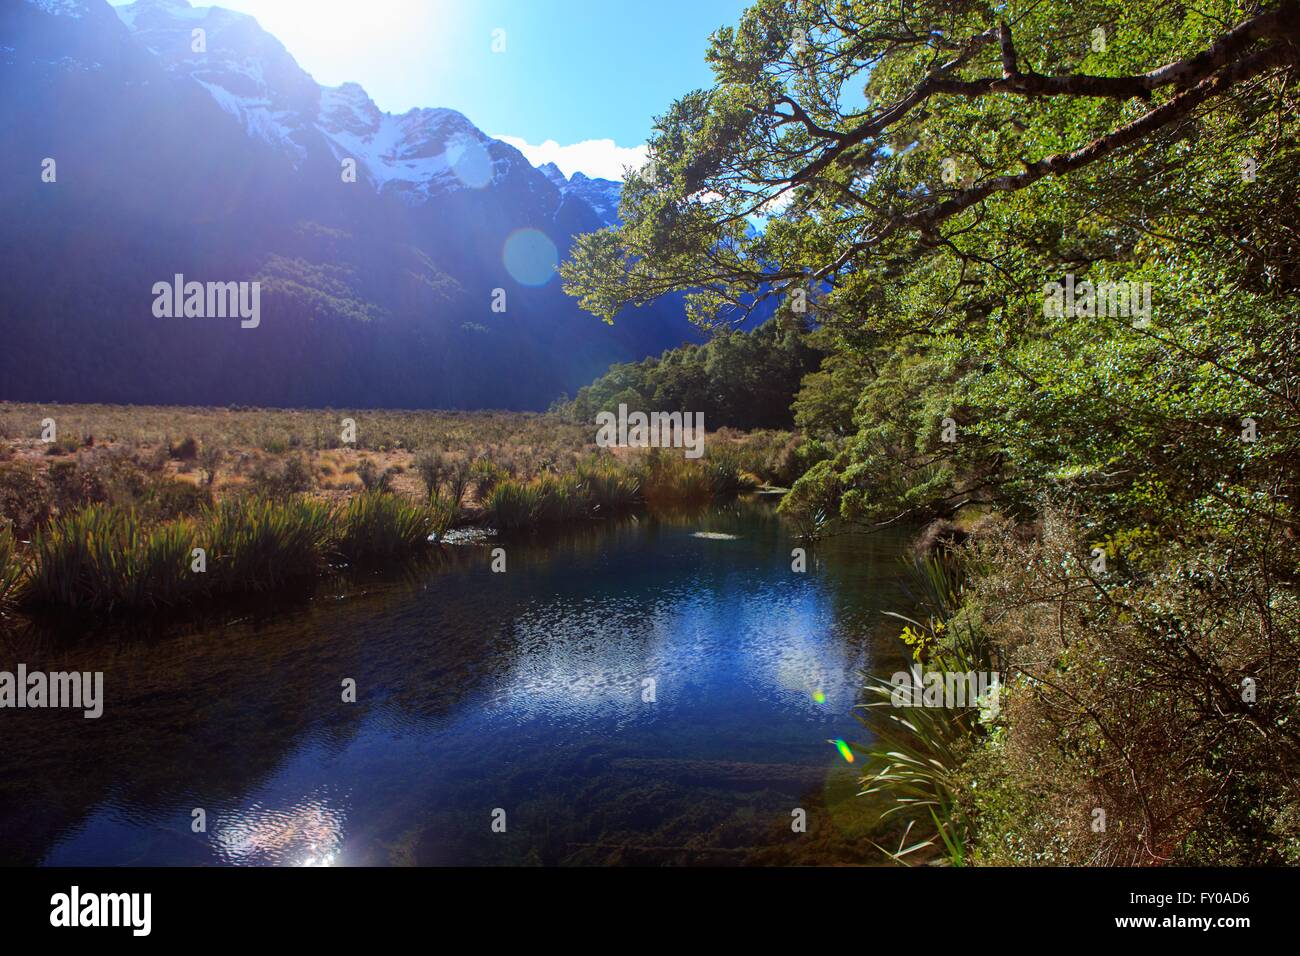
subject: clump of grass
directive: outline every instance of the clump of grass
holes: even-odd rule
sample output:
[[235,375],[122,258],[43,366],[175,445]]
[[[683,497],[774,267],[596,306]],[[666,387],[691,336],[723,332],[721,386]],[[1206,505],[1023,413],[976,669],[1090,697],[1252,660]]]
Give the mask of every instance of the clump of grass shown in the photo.
[[428,509],[430,513],[432,522],[432,535],[431,540],[441,540],[449,528],[453,526],[459,518],[461,511],[459,502],[453,501],[450,496],[436,493],[430,497]]
[[152,608],[177,605],[195,597],[203,590],[202,576],[190,571],[190,558],[194,540],[194,526],[187,520],[170,522],[150,528],[142,525],[134,513],[118,511],[111,534],[98,539],[91,567],[93,573],[88,584],[91,605],[100,608]]
[[738,454],[728,449],[723,449],[710,453],[703,463],[703,467],[708,472],[710,486],[714,497],[725,497],[755,490],[759,484],[752,476],[744,472]]
[[645,458],[641,479],[644,496],[648,502],[660,504],[692,504],[708,502],[715,496],[712,477],[706,468],[696,460],[690,460],[680,456],[663,453],[660,449],[653,449]]
[[573,520],[586,516],[588,509],[585,491],[579,479],[573,475],[544,474],[534,482],[538,496],[538,503],[534,517],[537,524],[542,524]]
[[[382,561],[422,547],[452,524],[456,513],[446,499],[430,505],[413,503],[379,491],[364,492],[336,511],[327,504],[297,495],[284,501],[256,496],[227,500],[194,518],[148,524],[135,510],[107,504],[93,504],[62,516],[37,532],[32,544],[29,570],[21,571],[13,538],[6,528],[0,539],[0,603],[18,595],[25,604],[53,604],[83,609],[156,608],[228,593],[270,590],[291,580],[317,575],[337,556],[351,563]],[[198,572],[191,566],[195,547],[205,550],[206,569]]]
[[575,469],[577,477],[582,484],[592,513],[599,515],[612,514],[630,509],[640,502],[641,494],[640,479],[635,473],[604,460],[592,458],[579,463]]
[[73,454],[78,450],[81,444],[74,436],[64,436],[46,445],[45,452],[46,456],[56,456]]
[[207,548],[210,587],[214,592],[259,591],[268,589],[292,579],[317,574],[326,564],[334,543],[334,514],[329,505],[303,497],[294,497],[281,501],[258,497],[225,500],[208,514],[197,545]]
[[472,471],[470,463],[462,458],[451,463],[446,473],[445,488],[446,494],[450,500],[458,509],[471,485]]
[[0,611],[13,604],[18,592],[18,588],[23,576],[23,566],[14,536],[8,527],[0,523]]
[[[866,689],[870,701],[861,707],[882,719],[872,724],[877,737],[867,749],[869,770],[862,780],[864,794],[882,794],[891,801],[881,818],[899,817],[908,823],[897,851],[881,850],[896,862],[906,864],[913,853],[937,851],[953,866],[965,866],[975,829],[961,797],[964,788],[962,772],[970,743],[984,733],[977,707],[895,707],[893,683],[882,677],[872,677]],[[928,670],[961,673],[976,671],[1000,672],[1000,664],[983,633],[960,615],[962,582],[959,565],[949,558],[917,559],[910,568],[905,588],[927,620],[923,621],[890,612],[891,616],[906,622],[903,637]],[[912,838],[914,827],[921,836]]]
[[81,608],[90,602],[89,583],[93,576],[91,565],[97,552],[96,539],[110,533],[112,507],[93,505],[57,519],[34,533],[31,549],[32,559],[30,575],[25,585],[25,599],[34,603],[50,603]]
[[424,546],[435,532],[445,531],[446,525],[438,527],[446,513],[432,507],[411,503],[395,496],[374,490],[356,496],[343,507],[338,517],[339,529],[336,548],[339,554],[352,564],[385,560]]
[[500,532],[513,532],[534,526],[541,503],[541,493],[536,486],[507,478],[497,483],[482,505],[487,523]]
[[134,511],[105,504],[94,504],[57,519],[48,527],[38,531],[33,541],[31,571],[26,584],[26,600],[36,603],[55,603],[70,607],[98,609],[154,607],[180,603],[200,588],[187,567],[195,530],[190,522],[180,521],[147,528]]

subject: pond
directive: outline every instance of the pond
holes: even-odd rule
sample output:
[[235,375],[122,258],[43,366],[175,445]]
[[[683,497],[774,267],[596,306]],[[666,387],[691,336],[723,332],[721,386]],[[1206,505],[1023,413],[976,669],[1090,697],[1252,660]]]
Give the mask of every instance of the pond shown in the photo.
[[[0,710],[0,863],[53,865],[725,865],[871,862],[874,812],[858,791],[863,759],[850,764],[833,741],[865,742],[868,734],[854,715],[865,671],[893,672],[902,660],[882,610],[897,608],[902,537],[844,536],[808,546],[806,573],[792,571],[793,532],[761,495],[695,512],[648,513],[523,540],[468,540],[401,572],[324,582],[311,593],[216,609],[188,621],[124,621],[105,629],[45,621],[0,639],[0,669],[103,671],[103,715],[91,720],[72,710]],[[505,548],[505,573],[491,571],[496,547]],[[346,681],[355,681],[355,702],[344,701]]]

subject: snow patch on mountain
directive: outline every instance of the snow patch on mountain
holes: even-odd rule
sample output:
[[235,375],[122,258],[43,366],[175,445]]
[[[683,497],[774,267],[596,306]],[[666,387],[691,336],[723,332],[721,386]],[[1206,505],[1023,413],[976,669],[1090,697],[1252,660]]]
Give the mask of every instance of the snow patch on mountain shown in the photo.
[[448,109],[414,109],[399,115],[381,112],[358,84],[346,83],[336,88],[322,88],[316,125],[330,143],[336,159],[354,158],[371,183],[381,191],[393,184],[402,191],[426,197],[455,188],[483,188],[510,171],[508,157],[501,154],[496,144],[459,112]]
[[575,172],[572,177],[566,178],[560,168],[553,162],[545,162],[537,167],[565,197],[573,196],[585,202],[609,225],[618,224],[618,207],[622,189],[622,183],[611,180],[587,177],[582,172]]
[[562,192],[567,188],[568,180],[556,164],[552,162],[546,162],[536,167]]
[[[327,148],[335,161],[356,160],[358,179],[414,205],[453,191],[501,186],[524,202],[554,210],[566,197],[588,203],[605,223],[616,219],[620,184],[609,180],[590,179],[577,172],[570,180],[555,166],[538,176],[527,156],[511,142],[486,135],[461,113],[448,109],[413,109],[399,115],[382,112],[358,83],[323,88],[305,72],[278,40],[263,30],[252,17],[215,6],[197,7],[184,0],[139,0],[115,9],[117,17],[169,72],[196,81],[251,137],[271,145],[298,167],[308,160],[310,149]],[[205,49],[194,51],[193,30],[202,26]]]
[[84,0],[25,0],[29,5],[34,6],[46,13],[57,16],[65,16],[75,19],[81,19],[88,12]]
[[[304,106],[315,106],[316,86],[276,39],[262,30],[253,17],[218,7],[194,7],[184,0],[137,0],[132,4],[114,8],[119,19],[170,73],[187,76],[203,87],[223,110],[238,120],[247,134],[285,152],[296,166],[306,158],[302,135],[309,125],[302,116]],[[203,29],[201,48],[195,51],[195,28]]]

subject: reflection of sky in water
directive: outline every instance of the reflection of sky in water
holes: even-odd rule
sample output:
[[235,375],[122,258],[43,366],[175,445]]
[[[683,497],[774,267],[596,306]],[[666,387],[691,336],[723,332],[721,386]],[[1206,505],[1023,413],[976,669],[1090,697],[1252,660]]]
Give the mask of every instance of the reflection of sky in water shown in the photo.
[[282,809],[268,808],[255,803],[221,817],[213,835],[215,850],[224,862],[239,864],[283,864],[303,866],[326,866],[336,864],[343,839],[344,816],[319,800],[307,799],[298,804]]
[[[285,612],[267,632],[243,633],[231,627],[210,635],[214,655],[246,648],[229,675],[206,689],[217,701],[200,731],[240,747],[257,744],[256,730],[298,712],[303,728],[263,754],[254,778],[178,776],[166,758],[142,747],[133,766],[111,768],[115,788],[68,825],[40,856],[47,864],[198,863],[305,865],[411,863],[584,862],[583,847],[614,842],[697,846],[703,863],[742,860],[732,845],[763,846],[775,829],[788,833],[789,810],[835,791],[851,799],[857,778],[827,739],[862,739],[851,713],[867,656],[861,620],[879,620],[880,596],[862,583],[880,578],[893,553],[866,560],[850,549],[839,577],[789,571],[789,541],[770,519],[751,526],[740,519],[722,523],[734,539],[692,537],[701,525],[639,525],[568,549],[514,545],[508,575],[490,575],[472,550],[465,570],[446,570],[366,599],[335,601],[308,619]],[[357,676],[360,702],[343,708],[336,704],[338,673]],[[145,774],[155,787],[149,802],[127,795],[133,773]],[[492,835],[489,814],[498,805],[511,811],[509,835]],[[208,809],[208,834],[190,833],[190,808]],[[232,730],[227,722],[240,713],[257,713],[258,721]],[[191,719],[180,709],[148,716],[150,722]],[[655,679],[655,702],[642,700],[644,679]],[[847,832],[845,808],[831,808],[836,827]],[[191,686],[179,686],[177,701],[190,699]]]

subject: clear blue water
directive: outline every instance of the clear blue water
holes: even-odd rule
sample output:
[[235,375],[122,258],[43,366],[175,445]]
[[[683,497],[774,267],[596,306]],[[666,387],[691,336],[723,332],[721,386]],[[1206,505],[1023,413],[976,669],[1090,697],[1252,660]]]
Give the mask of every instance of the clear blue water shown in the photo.
[[[863,670],[894,669],[896,649],[879,612],[897,605],[898,539],[844,537],[810,548],[807,574],[791,571],[793,537],[766,500],[749,500],[690,514],[654,515],[573,529],[543,539],[459,544],[435,560],[397,575],[334,583],[270,606],[220,608],[199,622],[130,622],[107,631],[46,624],[0,640],[0,668],[103,670],[106,710],[98,721],[67,711],[0,711],[0,862],[57,865],[384,865],[829,863],[867,860],[873,815],[857,792],[861,762],[850,766],[828,741],[866,739],[854,714]],[[507,573],[491,573],[491,547],[506,547]],[[356,680],[357,702],[342,701],[343,679]],[[206,833],[191,830],[194,808],[206,813]],[[807,832],[792,829],[796,809],[807,814]]]

